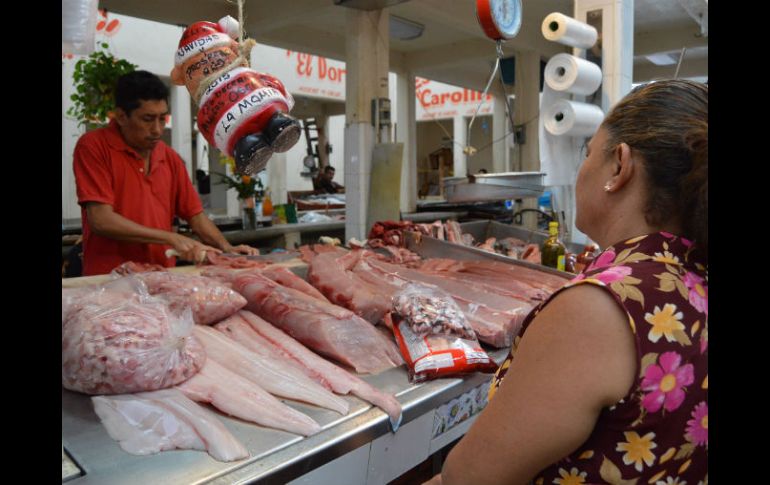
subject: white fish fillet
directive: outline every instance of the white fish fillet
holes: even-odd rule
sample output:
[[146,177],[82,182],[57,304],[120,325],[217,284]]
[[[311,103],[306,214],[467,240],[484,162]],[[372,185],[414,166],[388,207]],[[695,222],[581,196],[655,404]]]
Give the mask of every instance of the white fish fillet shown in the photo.
[[260,340],[268,342],[280,351],[291,356],[306,374],[320,382],[329,384],[333,391],[340,394],[346,394],[351,393],[379,407],[387,413],[394,432],[398,427],[402,419],[402,409],[400,404],[393,395],[383,392],[345,370],[319,356],[281,330],[251,312],[245,311],[239,311],[236,315],[241,316],[249,325],[253,335],[258,338],[250,338],[246,332],[238,333],[244,346],[258,346]]
[[205,326],[196,326],[193,333],[203,346],[208,357],[212,358],[231,371],[253,382],[272,394],[313,404],[336,411],[343,415],[348,413],[349,408],[347,402],[325,389],[292,366],[287,366],[281,362],[258,355],[226,336],[221,332]]
[[256,384],[226,369],[210,356],[199,373],[176,387],[193,401],[210,403],[215,407],[232,416],[264,426],[306,436],[314,434],[321,430],[320,425],[308,416],[287,406]]
[[189,449],[206,450],[215,459],[225,462],[239,460],[249,456],[248,451],[224,426],[214,414],[193,402],[176,389],[167,389],[158,391],[109,396],[92,397],[94,408],[111,437],[119,443],[122,449],[131,454],[144,455],[170,449]]

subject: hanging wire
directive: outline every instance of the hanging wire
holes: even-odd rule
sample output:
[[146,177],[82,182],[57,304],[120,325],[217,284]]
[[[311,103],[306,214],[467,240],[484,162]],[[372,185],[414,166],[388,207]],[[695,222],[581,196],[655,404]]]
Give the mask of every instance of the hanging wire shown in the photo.
[[[482,94],[481,100],[474,113],[469,124],[468,128],[467,141],[467,145],[464,150],[467,155],[472,156],[477,151],[472,146],[470,142],[471,138],[471,129],[477,115],[479,111],[485,102],[487,93],[496,74],[500,65],[500,57],[497,57],[496,59],[494,68],[490,77]],[[498,41],[498,45],[501,43]]]
[[[506,91],[505,84],[503,79],[502,70],[499,77],[504,100],[505,100],[505,105],[506,113],[508,117],[512,131],[515,133],[516,129],[516,126],[514,122],[512,109],[510,105],[510,100]],[[498,40],[497,42],[497,46],[498,62],[501,62],[503,58],[502,41]]]
[[683,47],[681,52],[677,66],[674,77],[674,79],[677,79],[679,74],[680,68],[686,51],[686,47]]

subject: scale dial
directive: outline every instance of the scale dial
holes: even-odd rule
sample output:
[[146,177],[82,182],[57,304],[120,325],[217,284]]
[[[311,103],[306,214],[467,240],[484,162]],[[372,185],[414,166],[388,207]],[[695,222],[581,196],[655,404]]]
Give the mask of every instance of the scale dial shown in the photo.
[[476,11],[478,20],[485,34],[493,40],[501,40],[510,39],[516,36],[520,29],[522,21],[522,13],[521,0],[476,0]]

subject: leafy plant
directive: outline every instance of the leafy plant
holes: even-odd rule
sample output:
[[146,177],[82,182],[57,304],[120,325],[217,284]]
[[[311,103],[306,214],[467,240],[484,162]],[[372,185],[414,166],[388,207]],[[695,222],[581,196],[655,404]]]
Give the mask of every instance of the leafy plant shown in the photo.
[[220,180],[219,184],[227,184],[231,188],[237,189],[239,199],[247,199],[254,196],[259,202],[264,194],[264,188],[261,181],[258,177],[252,177],[245,175],[238,177],[231,177],[225,174],[214,172],[210,173],[220,176]]
[[[117,59],[111,53],[101,50],[96,50],[87,57],[77,61],[73,75],[74,85],[77,92],[70,97],[74,104],[67,110],[67,114],[77,119],[79,126],[89,123],[101,123],[107,120],[108,114],[115,109],[114,89],[118,78],[123,75],[135,70],[137,66],[123,59]],[[109,47],[107,43],[101,43],[100,47],[105,49]]]
[[[251,177],[247,175],[236,175],[232,177],[222,173],[211,171],[211,173],[220,176],[220,180],[217,184],[226,184],[231,188],[235,188],[238,193],[238,199],[246,199],[254,196],[257,202],[261,201],[264,195],[265,190],[259,177]],[[229,167],[231,171],[235,171],[235,160],[219,151],[218,160],[221,165],[225,167]]]

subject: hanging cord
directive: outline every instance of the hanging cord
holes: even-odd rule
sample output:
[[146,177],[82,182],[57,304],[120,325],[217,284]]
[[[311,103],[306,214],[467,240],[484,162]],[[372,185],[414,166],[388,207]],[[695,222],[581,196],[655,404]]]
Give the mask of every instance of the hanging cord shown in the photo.
[[[201,98],[212,82],[223,74],[238,67],[250,67],[250,55],[252,48],[256,46],[256,42],[252,39],[244,39],[243,28],[244,24],[243,7],[245,0],[237,0],[238,8],[238,19],[239,25],[238,32],[238,51],[239,55],[229,64],[222,69],[202,79],[196,91],[192,97],[196,104],[200,104]],[[231,4],[232,0],[228,0]]]
[[[502,70],[499,77],[500,83],[505,103],[506,114],[509,120],[512,132],[515,133],[516,127],[513,117],[512,109],[510,105],[510,100],[506,91],[505,84],[503,79]],[[498,62],[501,62],[503,58],[502,45],[502,41],[497,41],[497,46]]]
[[498,45],[498,56],[496,59],[494,68],[490,77],[482,94],[481,100],[474,113],[468,126],[467,145],[464,149],[465,155],[472,156],[478,151],[470,144],[471,136],[471,128],[479,111],[485,102],[487,93],[496,73],[500,65],[500,58],[499,56],[501,41],[497,41]]
[[680,69],[684,56],[687,47],[683,47],[680,56],[675,73],[674,78],[675,79],[677,79],[679,74]]
[[238,12],[239,32],[238,39],[243,40],[243,29],[244,21],[243,10],[244,0],[238,0]]

